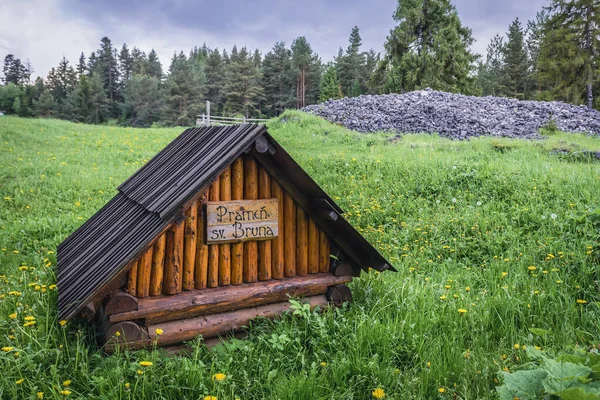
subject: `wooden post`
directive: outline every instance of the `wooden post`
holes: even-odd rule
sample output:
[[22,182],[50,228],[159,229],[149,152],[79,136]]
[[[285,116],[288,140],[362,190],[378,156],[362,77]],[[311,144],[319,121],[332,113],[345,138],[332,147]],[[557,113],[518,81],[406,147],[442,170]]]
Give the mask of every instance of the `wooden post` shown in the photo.
[[182,288],[183,237],[184,235],[184,223],[175,224],[166,232],[165,259],[164,283],[163,292],[166,294],[176,294],[181,292]]
[[297,230],[296,231],[297,213],[295,202],[289,193],[285,191],[284,196],[284,258],[285,262],[284,269],[284,275],[287,277],[291,277],[296,275],[296,252]]
[[195,262],[197,239],[196,237],[197,233],[197,200],[191,206],[185,213],[184,249],[183,268],[183,290],[190,290],[194,289],[195,283]]
[[138,263],[137,286],[136,297],[148,297],[150,290],[150,282],[152,266],[153,251],[153,247],[150,247],[141,257]]
[[284,242],[285,238],[284,205],[284,195],[283,190],[279,184],[273,179],[271,182],[271,196],[272,196],[278,199],[278,221],[279,237],[272,240],[271,248],[272,252],[272,278],[277,279],[282,279],[284,276]]
[[[244,157],[244,199],[254,200],[258,198],[258,170],[256,161],[252,156],[246,155]],[[244,267],[243,274],[244,282],[256,282],[258,278],[258,260],[257,243],[252,241],[244,243]]]
[[297,207],[297,233],[296,256],[296,274],[301,276],[308,274],[308,218],[302,207]]
[[[231,283],[235,285],[243,283],[244,247],[244,243],[236,243],[231,245]],[[233,200],[242,200],[244,192],[244,163],[242,157],[238,157],[232,164],[232,179],[231,184],[232,187],[231,192]]]
[[[222,286],[229,285],[230,283],[231,268],[230,257],[231,257],[230,244],[219,244],[219,285]],[[229,166],[220,174],[220,200],[224,201],[231,200],[231,167]]]
[[[258,258],[259,262],[258,273],[258,278],[262,281],[271,279],[272,272],[271,247],[271,239],[266,241],[262,241],[258,243]],[[258,194],[260,199],[269,199],[271,196],[271,182],[270,177],[263,167],[259,167],[258,172]]]
[[163,233],[156,241],[154,245],[152,259],[152,266],[150,282],[150,296],[156,296],[162,294],[163,279],[164,269],[165,249],[166,241],[166,235]]
[[325,233],[325,232],[319,229],[319,272],[330,272],[330,252],[329,239]]
[[195,285],[196,289],[202,289],[207,287],[208,273],[208,247],[205,242],[206,229],[205,224],[205,208],[207,197],[207,192],[202,193],[197,203],[197,225],[195,267]]
[[312,218],[309,218],[308,225],[308,271],[310,274],[319,273],[319,230],[315,222]]
[[137,276],[138,264],[138,260],[137,260],[130,262],[127,268],[130,268],[127,277],[127,292],[133,296],[135,296],[137,292]]
[[[207,285],[209,288],[218,287],[219,267],[219,245],[208,245],[208,278]],[[209,201],[219,201],[220,197],[220,178],[218,177],[212,184],[209,189]]]

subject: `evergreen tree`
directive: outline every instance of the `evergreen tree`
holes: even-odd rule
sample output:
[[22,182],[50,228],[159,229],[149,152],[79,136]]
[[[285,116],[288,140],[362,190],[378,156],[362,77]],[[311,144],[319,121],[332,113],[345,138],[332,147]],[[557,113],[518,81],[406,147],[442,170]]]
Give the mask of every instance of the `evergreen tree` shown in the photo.
[[163,78],[163,73],[162,66],[159,60],[157,53],[153,48],[148,55],[145,72],[148,75],[156,79],[160,82]]
[[229,115],[241,114],[248,118],[252,115],[258,115],[257,113],[259,104],[258,100],[262,97],[263,89],[260,85],[260,75],[253,58],[244,46],[238,51],[235,45],[231,53],[231,63],[228,69],[228,75],[225,87],[225,95],[226,99],[225,110]]
[[116,52],[109,38],[105,37],[101,39],[100,48],[97,53],[98,60],[96,70],[93,72],[97,72],[103,84],[104,89],[109,101],[109,112],[112,117],[116,117],[118,114],[118,108],[117,101],[119,101],[119,73]]
[[118,58],[119,60],[119,69],[121,80],[121,87],[124,87],[127,81],[132,78],[133,68],[133,59],[126,44],[123,44]]
[[154,77],[147,75],[134,75],[125,85],[123,93],[123,97],[124,101],[122,105],[123,115],[124,122],[129,126],[142,127],[148,127],[159,120],[162,103],[162,98],[159,87],[160,81]]
[[536,14],[536,18],[532,21],[528,21],[527,28],[527,35],[526,44],[529,57],[529,63],[530,79],[535,87],[537,93],[541,92],[541,85],[538,64],[541,44],[543,40],[544,26],[547,22],[548,16],[546,11],[542,10]]
[[57,105],[50,90],[46,88],[41,95],[38,100],[34,100],[33,104],[34,106],[34,115],[38,117],[45,117],[47,118],[55,116],[57,107]]
[[497,34],[491,40],[487,47],[487,51],[486,62],[479,65],[477,75],[478,85],[481,89],[484,96],[497,96],[501,94],[503,77],[505,69],[505,64],[504,59],[506,51],[503,37]]
[[333,100],[342,98],[341,86],[337,79],[337,75],[335,66],[331,65],[327,67],[327,68],[321,78],[320,85],[320,89],[319,102],[324,102],[328,100]]
[[105,122],[109,117],[109,101],[106,96],[103,85],[102,80],[98,74],[92,74],[91,76],[83,75],[80,79],[75,89],[69,93],[66,104],[64,108],[64,117],[75,122],[82,122],[92,124],[99,124]]
[[349,45],[345,55],[338,54],[338,58],[336,60],[337,72],[343,93],[350,96],[356,96],[360,95],[362,91],[360,83],[356,85],[356,81],[364,81],[365,79],[364,75],[365,55],[360,53],[361,39],[358,26],[354,26],[351,32],[349,40]]
[[163,116],[161,120],[170,125],[183,126],[188,126],[192,125],[196,117],[204,108],[202,103],[203,93],[203,83],[199,79],[199,75],[194,72],[191,64],[183,52],[173,55],[169,69],[169,75],[166,80],[165,85],[165,104],[163,110]]
[[580,104],[585,98],[588,108],[592,108],[594,101],[593,87],[599,65],[595,55],[599,49],[600,25],[600,2],[593,0],[551,0],[548,10],[550,14],[544,29],[544,39],[541,46],[538,64],[540,71],[540,80],[551,89],[554,98]]
[[86,58],[84,53],[82,52],[80,55],[78,63],[76,69],[77,73],[77,77],[78,79],[82,77],[87,71]]
[[72,66],[69,65],[69,62],[64,55],[56,68],[52,68],[48,74],[46,86],[52,95],[53,99],[56,104],[55,108],[59,115],[63,112],[63,108],[66,102],[68,94],[74,89],[77,83],[77,76],[75,71]]
[[509,27],[507,35],[508,40],[503,49],[504,62],[503,93],[506,95],[521,99],[525,98],[526,89],[528,74],[528,59],[524,39],[525,35],[521,23],[517,17]]
[[134,46],[131,51],[132,67],[132,74],[146,74],[147,65],[147,61],[146,54],[138,48]]
[[428,87],[449,92],[473,93],[475,89],[473,73],[477,57],[468,50],[473,41],[470,29],[463,26],[454,7],[449,0],[398,0],[398,6],[393,17],[400,24],[392,29],[385,45],[387,61],[382,67],[383,71],[390,64],[392,77],[387,80],[395,86],[393,90],[409,91]]
[[270,117],[280,115],[286,108],[295,107],[295,98],[293,92],[294,77],[292,76],[291,55],[291,51],[287,49],[284,42],[277,42],[271,51],[264,56],[263,66],[262,85],[264,89],[264,94],[267,106],[267,113]]
[[211,101],[211,113],[217,115],[222,113],[224,105],[223,90],[223,86],[225,75],[225,68],[223,60],[218,49],[214,49],[207,56],[205,68],[206,84],[205,83],[206,91],[206,100]]
[[295,78],[295,90],[297,107],[301,108],[307,105],[316,103],[318,99],[319,87],[321,72],[321,62],[318,56],[312,49],[305,37],[301,36],[294,40],[291,47],[292,53],[292,73]]
[[20,59],[15,57],[11,54],[9,54],[4,57],[3,74],[4,76],[2,80],[6,85],[12,83],[18,86],[24,85],[30,81],[30,77],[31,73],[30,68],[23,64]]

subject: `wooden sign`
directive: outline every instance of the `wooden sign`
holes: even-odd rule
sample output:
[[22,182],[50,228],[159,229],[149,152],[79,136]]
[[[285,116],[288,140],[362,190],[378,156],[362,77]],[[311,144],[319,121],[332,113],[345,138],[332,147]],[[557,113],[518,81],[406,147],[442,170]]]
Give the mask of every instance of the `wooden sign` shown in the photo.
[[278,199],[273,198],[271,199],[249,200],[240,200],[213,202],[207,202],[207,231],[206,240],[207,244],[226,243],[233,243],[251,240],[267,240],[276,238],[278,235]]

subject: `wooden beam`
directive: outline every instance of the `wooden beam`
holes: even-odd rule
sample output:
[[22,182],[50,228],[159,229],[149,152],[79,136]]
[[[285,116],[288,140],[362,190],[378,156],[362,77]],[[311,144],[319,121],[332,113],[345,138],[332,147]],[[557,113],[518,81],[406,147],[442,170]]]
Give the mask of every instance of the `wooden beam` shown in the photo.
[[205,224],[205,209],[207,198],[207,194],[205,191],[200,197],[198,201],[197,220],[197,240],[196,245],[195,268],[195,285],[196,289],[202,289],[207,287],[208,271],[208,247],[205,242],[206,229]]
[[274,280],[205,290],[185,292],[177,296],[167,296],[139,299],[137,310],[111,315],[110,322],[145,319],[149,323],[155,323],[231,311],[261,305],[285,301],[289,296],[302,297],[326,293],[328,287],[349,282],[353,280],[351,276],[336,277],[328,273]]
[[313,274],[319,272],[319,255],[320,257],[319,248],[319,230],[313,218],[308,217],[308,273]]
[[185,211],[184,245],[183,270],[183,279],[182,286],[183,290],[192,290],[195,286],[195,263],[197,240],[197,218],[198,206],[196,201]]
[[[208,246],[208,274],[207,287],[213,288],[218,286],[219,264],[219,245],[213,244]],[[210,187],[208,201],[220,201],[220,178],[217,178]]]
[[301,276],[308,274],[308,217],[301,207],[297,207],[296,238],[296,274]]
[[182,269],[184,222],[178,224],[174,224],[166,233],[165,258],[164,278],[163,291],[166,294],[176,294],[181,292],[182,288]]
[[138,262],[137,281],[137,285],[136,296],[141,298],[142,297],[147,297],[150,292],[150,285],[152,266],[153,251],[153,247],[151,245],[141,257]]
[[[236,285],[243,283],[244,247],[244,243],[235,243],[231,245],[231,284]],[[242,200],[244,192],[244,163],[242,157],[238,157],[232,164],[231,184],[231,196],[233,200]]]
[[278,199],[278,222],[279,226],[278,229],[279,233],[278,237],[272,240],[271,248],[272,254],[271,260],[272,262],[272,278],[277,279],[282,279],[284,276],[284,248],[285,238],[284,203],[284,193],[282,188],[275,180],[271,180],[271,196]]
[[[256,200],[258,197],[258,167],[256,161],[252,156],[244,155],[244,198],[250,200]],[[243,274],[244,282],[256,282],[258,279],[258,247],[256,242],[246,242],[244,245],[244,267]]]
[[323,230],[319,229],[319,272],[323,273],[330,271],[330,250],[329,239]]
[[118,314],[138,310],[138,298],[133,296],[128,293],[121,291],[117,291],[110,296],[107,301],[104,307],[104,314],[109,315]]
[[126,269],[130,269],[129,270],[127,277],[127,292],[132,295],[135,296],[137,292],[137,278],[138,264],[138,260],[135,260],[130,262]]
[[297,231],[296,227],[297,221],[297,214],[296,205],[292,197],[288,192],[284,192],[284,236],[285,240],[284,245],[284,257],[285,261],[284,270],[284,275],[287,277],[291,277],[296,275],[296,253]]
[[162,294],[163,285],[164,269],[165,252],[166,240],[166,236],[163,232],[156,241],[153,247],[152,268],[151,272],[150,285],[150,296],[156,296]]
[[[272,275],[272,260],[271,247],[272,243],[270,239],[266,241],[262,241],[258,243],[258,279],[262,281],[270,280]],[[265,169],[259,166],[258,171],[258,197],[261,199],[267,199],[271,198],[271,181],[269,176]]]
[[[225,313],[209,315],[197,318],[176,321],[166,322],[148,326],[148,331],[151,340],[157,340],[157,343],[162,346],[169,345],[192,339],[201,334],[205,339],[215,337],[241,328],[247,325],[253,319],[261,317],[266,318],[273,318],[290,309],[290,304],[287,300],[286,302],[266,305]],[[319,295],[304,299],[313,307],[326,305],[328,301],[325,295]],[[158,337],[155,332],[158,327],[164,332]]]
[[[219,286],[229,285],[231,280],[231,247],[229,243],[219,245]],[[227,166],[220,176],[220,201],[227,201],[231,200],[231,167]]]

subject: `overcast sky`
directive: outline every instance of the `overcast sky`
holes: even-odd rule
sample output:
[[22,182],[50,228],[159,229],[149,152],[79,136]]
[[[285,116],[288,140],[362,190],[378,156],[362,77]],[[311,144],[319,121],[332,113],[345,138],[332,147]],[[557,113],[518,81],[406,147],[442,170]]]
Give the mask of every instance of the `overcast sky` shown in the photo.
[[[331,61],[340,47],[347,48],[349,32],[355,24],[359,27],[364,51],[373,48],[379,53],[391,28],[395,25],[392,16],[398,0],[191,0],[152,1],[140,0],[0,0],[0,57],[3,61],[6,54],[13,54],[24,61],[29,59],[35,71],[33,76],[44,75],[65,56],[75,65],[82,50],[87,55],[99,47],[100,38],[107,35],[118,49],[126,42],[131,50],[134,45],[147,52],[152,48],[156,49],[166,70],[173,51],[186,50],[205,42],[211,47],[230,49],[235,44],[266,52],[278,41],[285,41],[288,47],[294,38],[304,35],[324,62]],[[483,54],[490,39],[497,33],[503,34],[512,20],[518,16],[524,23],[546,4],[547,0],[453,0],[464,25],[472,28],[475,41],[473,51]]]

